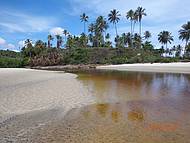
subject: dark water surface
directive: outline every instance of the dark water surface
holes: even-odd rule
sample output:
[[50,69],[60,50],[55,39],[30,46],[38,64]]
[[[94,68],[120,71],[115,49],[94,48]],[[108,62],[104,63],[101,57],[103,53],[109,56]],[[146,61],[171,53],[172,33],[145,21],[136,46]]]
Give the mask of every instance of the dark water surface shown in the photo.
[[[92,95],[96,97],[97,104],[84,107],[80,109],[74,109],[67,114],[64,122],[55,126],[53,131],[57,130],[54,134],[50,133],[51,137],[66,142],[89,142],[111,143],[109,142],[118,143],[190,143],[190,75],[180,74],[147,73],[133,72],[103,71],[90,71],[88,72],[78,72],[78,80],[83,83],[86,88],[90,91]],[[46,130],[52,130],[50,128]]]

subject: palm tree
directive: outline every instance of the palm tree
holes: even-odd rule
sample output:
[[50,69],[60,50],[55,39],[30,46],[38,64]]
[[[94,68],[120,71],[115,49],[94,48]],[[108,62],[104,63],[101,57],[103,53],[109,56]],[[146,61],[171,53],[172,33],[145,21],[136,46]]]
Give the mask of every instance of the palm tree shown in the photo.
[[108,42],[110,38],[110,34],[108,32],[105,37],[106,41],[107,42]]
[[149,39],[150,37],[151,39],[151,33],[149,31],[145,31],[144,36],[145,40],[148,41]]
[[66,43],[67,35],[69,35],[69,32],[66,30],[64,30],[63,33],[65,36],[65,41]]
[[139,25],[139,34],[141,37],[142,25],[142,20],[143,16],[144,16],[148,15],[145,13],[145,9],[141,7],[138,7],[136,11],[138,17]]
[[92,35],[95,29],[95,25],[92,23],[91,23],[88,28],[88,31],[91,32]]
[[190,21],[188,21],[187,24],[182,25],[182,29],[180,30],[179,31],[179,39],[183,41],[185,40],[186,44],[185,42],[185,47],[187,47],[187,45],[190,39]]
[[32,40],[28,39],[27,38],[24,42],[26,48],[28,48],[32,47]]
[[[96,33],[98,33],[101,38],[102,36],[103,40],[103,44],[105,42],[104,38],[106,36],[106,30],[107,30],[109,26],[106,20],[103,16],[99,16],[96,21],[95,28]],[[104,32],[104,37],[103,34],[102,33]]]
[[57,48],[61,48],[60,47],[63,41],[62,40],[62,36],[58,35],[55,35],[57,40]]
[[126,18],[130,20],[131,24],[131,36],[133,32],[133,22],[134,18],[133,20],[134,16],[134,11],[132,9],[128,11],[126,17]]
[[48,48],[52,47],[51,46],[51,41],[54,39],[52,35],[48,35]]
[[80,16],[81,23],[82,21],[84,24],[84,34],[87,34],[85,33],[86,31],[86,24],[85,26],[86,22],[88,22],[89,17],[84,13],[81,15]]
[[[135,25],[138,21],[138,16],[136,11],[135,10],[133,17],[133,32],[131,33],[134,33],[135,29]],[[132,36],[133,36],[133,35],[132,34]]]
[[134,35],[134,44],[136,48],[141,48],[141,41],[142,43],[141,39],[142,40],[140,35],[136,33]]
[[[133,42],[132,40],[133,34],[133,21],[134,23],[134,27],[135,25],[135,21],[136,23],[135,17],[135,13],[132,9],[128,11],[126,17],[128,19],[130,19],[131,23],[131,35],[130,33],[131,38],[130,36],[131,42],[130,43],[134,43]],[[133,44],[132,44],[132,48],[133,46]],[[136,17],[136,19],[137,19],[137,18]]]
[[158,36],[158,40],[161,44],[166,45],[166,48],[164,49],[167,49],[167,44],[170,43],[171,45],[171,43],[174,39],[173,40],[173,36],[171,36],[171,33],[167,31],[163,31],[159,33]]
[[117,27],[116,23],[117,24],[119,22],[120,18],[118,17],[122,16],[118,13],[120,12],[115,9],[114,9],[112,10],[111,10],[109,15],[108,16],[108,21],[109,19],[110,23],[113,23],[115,25],[116,37],[118,36]]

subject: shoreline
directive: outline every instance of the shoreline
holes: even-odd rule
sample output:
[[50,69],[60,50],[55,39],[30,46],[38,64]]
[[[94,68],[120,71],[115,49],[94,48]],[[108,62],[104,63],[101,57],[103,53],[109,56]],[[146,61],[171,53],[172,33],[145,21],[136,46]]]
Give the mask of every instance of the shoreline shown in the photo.
[[10,118],[10,117],[24,114],[32,112],[47,110],[58,108],[64,109],[64,114],[71,109],[90,104],[95,103],[94,97],[89,96],[88,90],[76,79],[77,75],[76,74],[60,72],[61,71],[55,71],[39,70],[19,68],[0,68],[0,76],[0,84],[0,123]]
[[101,66],[97,66],[96,69],[107,70],[112,70],[125,71],[148,72],[165,73],[175,73],[190,74],[190,63],[152,63],[154,64],[147,63],[149,64],[145,63],[147,64],[130,64],[114,65],[109,65]]

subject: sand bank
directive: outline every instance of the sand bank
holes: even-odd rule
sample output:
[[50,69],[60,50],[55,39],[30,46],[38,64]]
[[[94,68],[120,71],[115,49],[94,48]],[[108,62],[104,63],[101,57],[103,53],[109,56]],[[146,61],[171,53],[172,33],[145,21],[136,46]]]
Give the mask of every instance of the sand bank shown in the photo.
[[151,72],[158,72],[175,73],[183,73],[190,74],[190,63],[155,63],[153,64],[131,64],[115,65],[99,66],[96,68],[99,69],[113,70],[126,71],[134,71]]

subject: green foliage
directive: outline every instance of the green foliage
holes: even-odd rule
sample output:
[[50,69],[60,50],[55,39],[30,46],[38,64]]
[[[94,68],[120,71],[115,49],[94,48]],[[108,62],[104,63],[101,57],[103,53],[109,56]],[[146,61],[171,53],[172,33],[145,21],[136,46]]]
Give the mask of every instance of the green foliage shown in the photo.
[[18,68],[23,67],[23,63],[22,59],[15,58],[1,57],[0,60],[0,68]]

